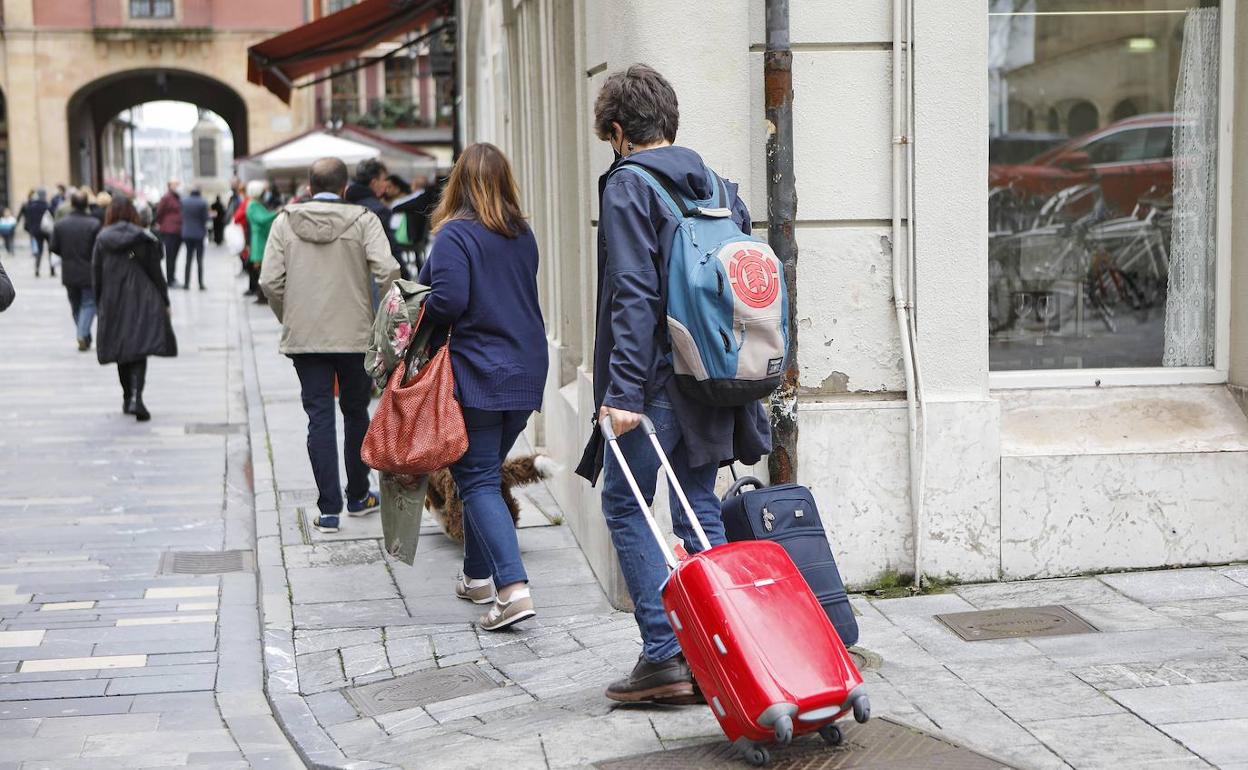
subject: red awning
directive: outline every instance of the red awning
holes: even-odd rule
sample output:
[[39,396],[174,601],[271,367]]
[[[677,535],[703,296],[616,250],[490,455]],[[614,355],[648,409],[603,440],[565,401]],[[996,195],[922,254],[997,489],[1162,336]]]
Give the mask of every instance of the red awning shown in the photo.
[[289,104],[294,80],[358,57],[363,52],[379,44],[421,28],[439,17],[448,15],[451,11],[448,0],[363,0],[355,5],[252,46],[248,50],[248,80],[264,87]]

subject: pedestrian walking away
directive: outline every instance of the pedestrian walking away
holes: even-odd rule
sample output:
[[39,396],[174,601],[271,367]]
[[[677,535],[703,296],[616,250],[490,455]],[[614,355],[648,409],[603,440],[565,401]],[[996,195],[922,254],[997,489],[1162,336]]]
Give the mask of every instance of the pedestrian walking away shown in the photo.
[[[345,202],[342,197],[348,182],[347,168],[339,159],[325,158],[314,163],[309,174],[313,200],[289,206],[265,227],[269,242],[260,267],[260,287],[282,327],[279,351],[291,358],[300,382],[302,403],[308,419],[307,449],[318,491],[316,529],[337,533],[345,498],[340,483],[334,405],[335,380],[338,386],[338,406],[344,421],[343,458],[347,473],[346,504],[347,512],[358,516],[378,510],[379,496],[369,489],[369,469],[359,455],[369,421],[368,409],[372,387],[363,362],[372,332],[374,280],[387,292],[397,273],[381,223],[364,207]],[[260,204],[249,191],[249,209]]]
[[[48,235],[44,230],[44,216],[48,213],[50,208],[46,198],[46,191],[40,188],[33,192],[30,198],[20,211],[18,217],[19,222],[24,221],[24,227],[30,238],[31,251],[35,261],[34,271],[37,278],[40,274],[42,259]],[[50,275],[55,276],[55,268],[49,260]]]
[[166,279],[170,288],[177,288],[176,273],[177,261],[182,242],[182,224],[183,216],[182,202],[177,192],[179,185],[178,179],[171,179],[168,183],[167,190],[158,202],[154,214],[154,225],[164,250]]
[[392,211],[380,200],[390,188],[388,169],[379,159],[367,159],[357,164],[355,175],[344,196],[347,201],[365,206],[377,216],[381,223],[393,258],[400,268],[402,277],[406,279],[410,277],[402,264],[400,250],[390,226]]
[[97,237],[92,263],[94,287],[98,311],[97,359],[102,364],[116,363],[123,392],[123,413],[134,415],[137,421],[148,421],[151,416],[143,401],[148,356],[172,357],[177,355],[177,346],[171,322],[167,285],[161,271],[162,247],[156,237],[140,225],[139,215],[128,197],[118,195],[112,201],[106,214],[105,225]]
[[207,234],[210,211],[207,203],[198,188],[194,188],[182,203],[182,223],[181,236],[186,249],[186,258],[183,288],[189,290],[191,283],[192,264],[197,265],[197,277],[199,290],[205,290],[204,277],[204,242]]
[[424,304],[424,318],[449,329],[453,371],[469,439],[467,453],[450,468],[464,506],[465,557],[456,592],[461,598],[493,605],[479,622],[482,629],[494,632],[536,615],[511,514],[502,496],[501,465],[533,412],[540,409],[548,365],[546,339],[537,290],[538,250],[536,240],[520,209],[518,190],[508,160],[496,146],[482,143],[468,147],[455,164],[442,201],[432,217],[437,240],[418,280],[431,288]]
[[67,199],[67,187],[63,184],[57,184],[55,188],[56,190],[49,203],[49,209],[53,211],[57,210]]
[[106,215],[107,209],[112,200],[111,194],[106,191],[100,191],[91,202],[89,209],[89,213],[99,221],[102,227]]
[[0,312],[4,311],[12,304],[15,299],[16,294],[11,280],[6,272],[2,262],[0,262]]
[[212,214],[212,226],[213,240],[214,244],[219,246],[222,244],[224,236],[224,229],[227,223],[227,215],[226,208],[218,194],[210,206]]
[[[674,145],[680,115],[674,90],[658,72],[644,65],[634,65],[607,78],[595,102],[595,131],[611,145],[617,159],[599,181],[600,201],[597,313],[594,361],[594,397],[600,420],[609,415],[621,449],[649,505],[655,493],[659,464],[648,439],[637,427],[644,413],[649,418],[711,546],[726,542],[714,485],[719,465],[736,459],[752,465],[771,449],[769,422],[760,401],[737,407],[711,406],[689,398],[676,385],[671,367],[664,300],[670,253],[679,218],[638,173],[618,173],[621,163],[636,164],[670,182],[678,195],[710,205],[720,183],[695,151]],[[602,505],[643,640],[643,652],[630,675],[608,686],[607,697],[619,701],[687,702],[698,698],[692,676],[663,608],[660,589],[667,576],[664,558],[616,460],[604,451],[602,436],[594,429],[577,472],[594,483],[603,473]],[[723,183],[732,219],[747,234],[750,216],[733,183]],[[701,548],[689,522],[673,515],[674,530],[691,553]],[[673,490],[671,510],[681,510]]]
[[17,219],[9,208],[4,208],[1,216],[0,214],[0,236],[3,240],[5,253],[12,256],[14,252],[13,246],[17,223]]
[[247,183],[247,201],[243,209],[248,235],[248,271],[256,288],[252,293],[257,295],[257,303],[262,304],[268,302],[267,296],[259,291],[258,284],[271,227],[279,212],[265,205],[264,200],[269,185],[262,180],[254,180]]
[[92,344],[92,324],[96,315],[96,300],[93,286],[92,259],[96,240],[102,224],[88,212],[89,199],[86,193],[79,191],[70,196],[71,212],[55,224],[50,241],[50,252],[59,254],[62,264],[62,282],[66,289],[76,329],[78,351],[86,352]]

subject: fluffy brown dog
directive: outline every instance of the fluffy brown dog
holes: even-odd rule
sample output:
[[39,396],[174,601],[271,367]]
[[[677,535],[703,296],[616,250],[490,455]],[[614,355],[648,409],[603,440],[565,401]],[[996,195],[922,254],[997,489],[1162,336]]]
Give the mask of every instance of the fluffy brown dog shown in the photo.
[[[460,543],[464,542],[463,513],[463,504],[449,470],[441,470],[430,475],[425,505],[432,513],[445,533],[453,540]],[[559,466],[546,455],[536,454],[515,457],[504,462],[501,469],[503,498],[512,515],[513,521],[518,523],[520,513],[519,506],[511,491],[513,487],[529,485],[551,477]]]

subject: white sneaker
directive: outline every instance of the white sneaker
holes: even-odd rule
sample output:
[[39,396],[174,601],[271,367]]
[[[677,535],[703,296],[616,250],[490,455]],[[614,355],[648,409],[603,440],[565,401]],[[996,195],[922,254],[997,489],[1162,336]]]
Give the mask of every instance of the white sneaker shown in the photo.
[[497,631],[510,627],[536,615],[536,611],[531,597],[529,588],[525,586],[512,592],[511,596],[508,600],[504,601],[496,597],[490,611],[479,619],[479,624],[482,629],[488,631]]
[[472,579],[460,574],[455,591],[457,597],[477,604],[488,604],[494,601],[496,595],[492,579]]

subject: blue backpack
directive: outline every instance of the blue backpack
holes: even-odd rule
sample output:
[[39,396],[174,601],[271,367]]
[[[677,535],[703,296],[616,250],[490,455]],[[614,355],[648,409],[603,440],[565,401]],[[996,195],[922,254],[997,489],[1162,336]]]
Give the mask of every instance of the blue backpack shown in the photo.
[[671,361],[679,388],[690,397],[713,406],[738,406],[767,397],[781,384],[788,350],[788,299],[782,264],[763,238],[743,234],[731,215],[731,204],[723,180],[707,169],[716,193],[706,200],[686,200],[667,177],[627,161],[616,168],[639,175],[675,213],[679,221],[670,252],[667,294],[667,322]]

